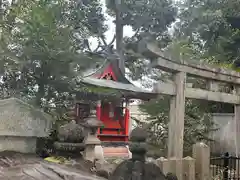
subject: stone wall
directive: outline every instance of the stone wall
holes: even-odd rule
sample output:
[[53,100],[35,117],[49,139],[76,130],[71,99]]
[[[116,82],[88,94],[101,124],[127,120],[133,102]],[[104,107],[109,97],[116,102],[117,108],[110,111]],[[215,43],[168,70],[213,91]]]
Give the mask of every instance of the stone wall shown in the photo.
[[[211,138],[215,140],[215,142],[210,144],[211,148],[211,152],[219,154],[224,154],[222,153],[228,152],[233,155],[235,155],[236,148],[235,145],[235,133],[236,133],[235,129],[234,114],[222,113],[214,113],[213,116],[213,120],[216,124],[216,127],[220,129],[215,132],[213,132]],[[239,142],[237,143],[240,143],[240,139],[238,140]]]

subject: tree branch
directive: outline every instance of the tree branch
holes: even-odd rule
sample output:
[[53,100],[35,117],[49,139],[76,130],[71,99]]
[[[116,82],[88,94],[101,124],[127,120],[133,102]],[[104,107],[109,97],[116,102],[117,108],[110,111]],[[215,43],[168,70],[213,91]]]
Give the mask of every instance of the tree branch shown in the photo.
[[137,30],[131,38],[132,39],[136,37],[140,31],[140,28],[138,29]]
[[84,41],[84,45],[88,50],[88,51],[92,52],[91,48],[90,47],[89,42],[86,38]]
[[95,49],[94,51],[93,49],[93,52],[97,52],[98,50],[101,46],[100,40],[99,42],[98,40],[98,45]]
[[116,33],[113,38],[108,45],[109,46],[113,44],[116,39]]
[[114,36],[110,43],[108,44],[105,39],[103,35],[100,35],[99,37],[101,40],[103,44],[102,46],[99,40],[99,43],[97,49],[93,52],[96,52],[101,46],[102,48],[103,49],[111,49],[112,44],[113,44],[116,39],[116,35],[114,35]]
[[108,45],[103,35],[100,35],[100,39],[101,39],[104,45],[104,46],[108,46]]

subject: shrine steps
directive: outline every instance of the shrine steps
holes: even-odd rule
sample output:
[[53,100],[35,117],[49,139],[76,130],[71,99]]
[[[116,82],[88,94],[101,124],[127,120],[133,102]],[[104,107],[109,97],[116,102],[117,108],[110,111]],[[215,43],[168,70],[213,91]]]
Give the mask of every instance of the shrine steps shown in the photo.
[[99,134],[98,136],[102,143],[103,142],[126,142],[128,141],[128,137],[127,135],[117,134]]
[[103,154],[104,158],[131,158],[131,152],[129,151],[128,144],[128,137],[127,135],[117,134],[99,134],[98,136],[101,141],[101,143],[103,150]]
[[131,158],[131,152],[129,150],[128,146],[103,146],[103,152],[104,158],[127,158],[125,159]]

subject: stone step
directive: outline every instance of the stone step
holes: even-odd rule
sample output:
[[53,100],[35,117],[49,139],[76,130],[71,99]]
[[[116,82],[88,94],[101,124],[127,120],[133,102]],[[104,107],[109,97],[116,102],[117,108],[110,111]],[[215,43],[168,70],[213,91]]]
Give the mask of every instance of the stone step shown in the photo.
[[131,158],[131,152],[129,150],[128,146],[111,147],[110,147],[109,146],[107,147],[103,147],[103,151],[105,159],[106,158]]
[[104,137],[129,137],[127,135],[115,134],[100,134],[97,136]]
[[98,134],[99,139],[103,142],[113,141],[118,142],[116,141],[121,142],[126,142],[128,141],[128,137],[127,135],[117,134]]

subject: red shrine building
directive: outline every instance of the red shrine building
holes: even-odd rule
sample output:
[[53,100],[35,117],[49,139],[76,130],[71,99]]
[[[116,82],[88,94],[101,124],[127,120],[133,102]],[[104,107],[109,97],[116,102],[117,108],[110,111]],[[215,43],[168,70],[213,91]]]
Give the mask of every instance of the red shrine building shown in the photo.
[[[156,97],[156,94],[137,87],[132,84],[123,74],[119,68],[117,60],[109,60],[99,68],[93,72],[84,77],[81,81],[86,84],[91,86],[105,88],[117,91],[121,94],[121,97],[117,96],[107,100],[100,98],[97,101],[96,110],[97,118],[104,123],[104,127],[99,128],[98,132],[98,136],[102,143],[119,144],[127,144],[129,136],[129,126],[131,126],[130,120],[130,116],[129,105],[130,101],[136,99],[145,100],[149,100]],[[81,104],[76,105],[77,112],[77,116],[81,115],[79,110],[80,110]]]

